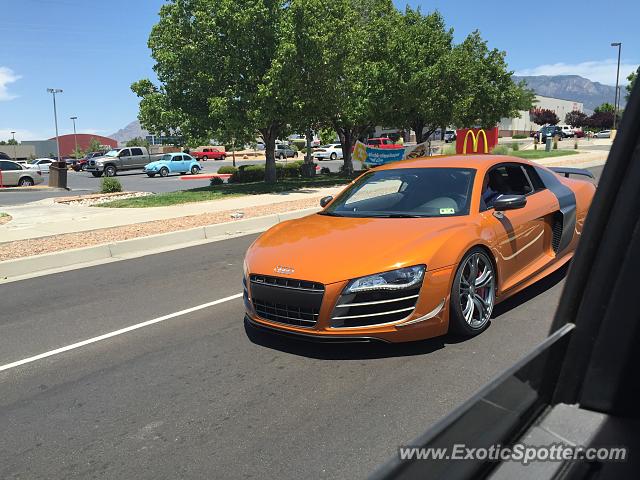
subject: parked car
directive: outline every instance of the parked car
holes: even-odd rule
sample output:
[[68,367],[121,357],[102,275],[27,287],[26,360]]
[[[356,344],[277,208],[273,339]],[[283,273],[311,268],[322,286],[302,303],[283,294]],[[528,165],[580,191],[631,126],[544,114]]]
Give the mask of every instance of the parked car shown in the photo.
[[565,133],[562,131],[561,127],[557,126],[553,126],[549,125],[549,126],[542,127],[536,135],[536,136],[542,143],[546,142],[547,137],[553,137],[557,136],[559,140],[561,140],[566,137]]
[[368,146],[376,148],[387,148],[391,149],[396,148],[403,148],[403,146],[395,144],[392,139],[385,137],[379,137],[375,138],[371,138],[367,139],[366,144]]
[[566,138],[567,137],[572,138],[575,136],[575,132],[574,128],[568,125],[561,125],[558,127],[560,127]]
[[580,128],[575,128],[577,129],[574,129],[575,138],[582,138],[585,136],[585,132]]
[[603,130],[594,134],[594,138],[606,138],[606,139],[610,138],[611,134],[611,131],[609,130]]
[[169,153],[162,155],[161,158],[144,166],[144,171],[149,177],[153,177],[157,174],[162,177],[166,177],[171,173],[176,173],[185,174],[189,172],[194,175],[199,174],[201,167],[197,159],[188,154],[182,153]]
[[7,160],[0,160],[0,183],[3,187],[20,186],[31,186],[43,183],[42,171],[35,169],[26,167],[16,162]]
[[343,158],[342,146],[338,143],[334,144],[330,144],[322,146],[313,152],[313,158],[317,160],[334,160]]
[[289,146],[284,144],[276,144],[275,149],[275,158],[278,159],[283,160],[286,158],[298,158],[298,151],[293,149]]
[[49,173],[50,167],[51,164],[55,162],[56,161],[50,158],[39,158],[35,160],[30,164],[30,167],[34,169],[39,170],[43,173]]
[[78,172],[79,171],[86,171],[88,164],[89,160],[97,157],[104,156],[105,152],[88,152],[83,158],[79,160],[73,165],[73,169]]
[[226,156],[225,152],[217,148],[213,147],[202,147],[197,149],[190,152],[190,154],[198,160],[205,161],[209,159],[218,160],[225,160]]
[[126,147],[124,148],[114,149],[109,151],[103,156],[96,157],[89,160],[86,170],[92,173],[93,177],[99,177],[103,175],[110,177],[115,176],[118,171],[141,169],[146,165],[162,157],[162,154],[150,155],[148,151],[145,147]]
[[444,139],[445,143],[449,143],[455,141],[457,137],[456,132],[457,131],[451,130],[446,130],[445,132]]
[[11,160],[11,157],[5,153],[0,151],[0,160]]

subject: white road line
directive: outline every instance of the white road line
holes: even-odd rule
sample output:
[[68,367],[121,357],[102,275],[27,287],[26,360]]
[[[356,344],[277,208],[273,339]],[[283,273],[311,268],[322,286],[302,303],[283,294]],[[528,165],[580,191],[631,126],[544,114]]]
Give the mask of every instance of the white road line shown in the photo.
[[177,317],[184,315],[242,297],[242,293],[238,293],[233,295],[210,302],[186,309],[143,322],[108,333],[72,344],[53,350],[27,358],[14,362],[0,366],[0,371],[6,370],[30,363],[55,355],[78,348],[110,338]]

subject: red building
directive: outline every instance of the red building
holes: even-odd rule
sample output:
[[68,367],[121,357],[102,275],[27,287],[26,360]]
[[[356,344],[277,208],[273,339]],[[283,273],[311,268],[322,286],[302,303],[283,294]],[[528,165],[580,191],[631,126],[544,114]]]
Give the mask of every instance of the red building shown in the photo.
[[[60,154],[62,158],[73,156],[72,155],[76,147],[76,139],[78,148],[82,150],[87,150],[90,144],[92,139],[96,139],[100,144],[114,148],[118,147],[118,143],[116,140],[103,136],[91,134],[84,134],[78,133],[77,135],[71,134],[59,136]],[[56,138],[54,137],[49,140],[55,143]]]

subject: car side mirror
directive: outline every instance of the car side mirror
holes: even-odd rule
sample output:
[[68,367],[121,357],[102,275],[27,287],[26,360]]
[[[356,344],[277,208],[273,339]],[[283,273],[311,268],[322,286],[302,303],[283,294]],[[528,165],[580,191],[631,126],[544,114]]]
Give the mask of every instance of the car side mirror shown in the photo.
[[525,195],[502,195],[493,202],[493,207],[495,211],[501,211],[519,209],[525,207],[527,200]]
[[327,205],[333,200],[333,196],[325,196],[327,197],[323,197],[320,201],[320,206],[324,208]]

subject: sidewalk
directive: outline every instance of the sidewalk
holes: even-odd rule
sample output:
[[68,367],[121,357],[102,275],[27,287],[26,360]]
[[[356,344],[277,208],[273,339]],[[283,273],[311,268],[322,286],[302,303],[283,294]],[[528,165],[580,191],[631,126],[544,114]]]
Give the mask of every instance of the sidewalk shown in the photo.
[[271,213],[268,208],[271,205],[276,206],[281,203],[298,201],[306,207],[311,199],[319,199],[328,195],[334,195],[342,189],[344,186],[307,189],[291,192],[272,194],[250,195],[206,202],[201,202],[164,207],[140,208],[113,208],[73,206],[56,203],[54,199],[47,199],[20,206],[6,207],[1,209],[13,217],[12,221],[0,227],[0,244],[44,237],[131,225],[162,220],[167,220],[206,214],[214,214],[227,211],[241,212],[245,209],[260,207],[265,215]]

